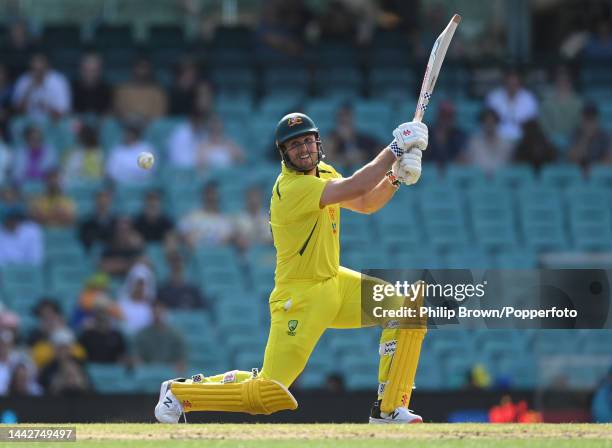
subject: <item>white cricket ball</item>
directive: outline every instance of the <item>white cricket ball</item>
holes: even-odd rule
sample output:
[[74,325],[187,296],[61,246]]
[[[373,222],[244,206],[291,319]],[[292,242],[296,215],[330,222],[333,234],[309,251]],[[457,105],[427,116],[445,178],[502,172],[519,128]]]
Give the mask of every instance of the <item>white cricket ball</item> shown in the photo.
[[150,169],[154,166],[155,159],[153,154],[149,152],[142,152],[138,155],[137,162],[138,166],[143,169]]

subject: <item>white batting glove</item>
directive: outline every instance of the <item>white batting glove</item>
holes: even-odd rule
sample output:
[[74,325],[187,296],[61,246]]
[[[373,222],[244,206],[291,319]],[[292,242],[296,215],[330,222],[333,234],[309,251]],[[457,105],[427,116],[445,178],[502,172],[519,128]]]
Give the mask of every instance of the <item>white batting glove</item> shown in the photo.
[[418,149],[413,149],[408,152],[404,153],[392,166],[393,175],[402,183],[406,185],[412,185],[418,182],[420,178],[422,170],[421,163],[422,155],[422,151]]
[[424,123],[413,121],[401,124],[393,131],[394,141],[399,149],[401,149],[403,153],[408,152],[411,148],[415,148],[423,152],[427,148],[428,142],[428,128]]

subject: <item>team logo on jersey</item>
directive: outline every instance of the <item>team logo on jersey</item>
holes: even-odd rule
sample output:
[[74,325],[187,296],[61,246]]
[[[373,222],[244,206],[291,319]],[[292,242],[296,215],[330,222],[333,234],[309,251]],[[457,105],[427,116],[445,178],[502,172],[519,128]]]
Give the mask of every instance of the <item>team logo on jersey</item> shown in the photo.
[[331,208],[328,208],[329,215],[332,222],[331,224],[332,226],[332,230],[333,234],[336,234],[337,232],[337,223],[335,222],[336,220],[336,211],[334,208],[330,207]]
[[294,127],[292,126],[298,125],[302,123],[302,118],[298,116],[299,117],[292,117],[288,118],[287,125],[290,127]]
[[290,330],[286,333],[291,336],[295,336],[295,331],[298,325],[298,320],[289,320],[288,323],[288,330]]

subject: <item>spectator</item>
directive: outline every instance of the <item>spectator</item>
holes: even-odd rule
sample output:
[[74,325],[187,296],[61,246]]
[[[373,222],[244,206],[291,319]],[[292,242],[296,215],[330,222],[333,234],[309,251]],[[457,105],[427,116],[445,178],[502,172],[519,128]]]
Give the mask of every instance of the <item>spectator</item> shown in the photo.
[[78,141],[77,145],[67,156],[63,165],[63,178],[67,181],[73,183],[77,183],[93,181],[102,181],[104,174],[104,154],[102,149],[99,144],[97,130],[91,125],[84,124],[78,131]]
[[427,157],[427,161],[436,162],[441,165],[445,165],[457,161],[465,150],[467,137],[463,131],[457,126],[455,108],[453,104],[447,101],[443,101],[439,105],[436,121],[432,127],[430,134]]
[[535,169],[539,169],[543,165],[555,161],[557,157],[557,150],[545,135],[538,121],[533,119],[523,123],[522,136],[521,140],[517,143],[515,157],[515,161],[525,163],[532,165]]
[[88,392],[91,388],[89,380],[83,368],[80,360],[73,356],[72,351],[72,347],[75,343],[75,338],[71,331],[67,329],[62,329],[53,332],[50,339],[54,349],[54,358],[47,366],[42,369],[39,377],[39,381],[47,393],[54,395],[79,395]]
[[349,2],[341,0],[332,0],[327,3],[325,11],[319,17],[319,22],[321,35],[321,39],[326,42],[333,41],[345,41],[349,42],[357,36],[358,26],[358,17],[355,10]]
[[97,193],[94,213],[81,222],[78,227],[78,236],[85,249],[89,250],[94,244],[98,243],[103,245],[107,245],[111,242],[113,235],[113,230],[116,224],[116,215],[111,211],[112,201],[112,192],[108,190],[102,190]]
[[151,304],[155,297],[156,291],[154,274],[147,265],[140,263],[133,266],[129,272],[119,297],[119,304],[124,322],[123,323],[123,328],[126,334],[133,335],[151,323],[153,319]]
[[15,339],[14,333],[10,330],[6,329],[2,329],[0,332],[0,397],[8,394],[10,387],[11,378],[16,367],[21,363],[27,363],[28,359],[26,355],[17,350],[14,345]]
[[178,66],[175,75],[174,83],[170,91],[170,104],[169,111],[170,115],[189,115],[194,109],[199,80],[199,70],[196,62],[192,59],[184,59]]
[[111,150],[107,164],[107,174],[110,179],[118,184],[128,185],[141,184],[151,180],[154,175],[154,170],[144,170],[137,165],[137,157],[142,152],[148,152],[155,153],[151,145],[142,140],[142,125],[133,121],[126,123],[124,130],[124,141]]
[[198,149],[198,165],[200,168],[209,169],[226,168],[242,162],[244,158],[243,150],[230,138],[224,134],[223,123],[219,117],[212,117],[208,123],[208,138],[202,142]]
[[47,176],[45,193],[37,196],[32,200],[30,209],[32,217],[41,225],[51,227],[71,227],[75,220],[75,204],[71,198],[63,194],[61,185],[59,172],[55,170],[50,172]]
[[184,270],[184,262],[180,255],[176,254],[171,254],[168,259],[168,263],[170,268],[170,276],[161,286],[158,293],[158,300],[170,309],[195,309],[209,306],[198,287],[190,283],[185,279]]
[[345,166],[364,164],[374,153],[378,149],[379,145],[375,138],[366,133],[358,131],[355,125],[352,106],[347,103],[339,108],[336,114],[336,119],[335,128],[327,138],[325,148],[326,152],[340,165]]
[[155,301],[152,306],[152,314],[153,318],[151,324],[139,331],[134,338],[134,354],[136,362],[173,364],[177,372],[182,373],[185,369],[186,353],[184,341],[180,333],[166,323],[166,312],[165,305],[159,301]]
[[257,43],[257,52],[266,55],[278,55],[292,57],[299,57],[304,51],[306,32],[311,29],[314,17],[303,0],[288,2],[281,0],[266,0],[262,6],[261,19],[256,33]]
[[25,20],[18,19],[11,22],[8,26],[8,30],[4,51],[4,59],[12,73],[22,73],[27,70],[29,62],[35,42],[31,35],[28,25]]
[[10,177],[10,170],[13,156],[11,152],[10,148],[5,141],[3,137],[3,131],[0,123],[0,185],[5,185],[8,181]]
[[578,128],[574,132],[570,141],[570,147],[567,155],[569,160],[582,166],[587,166],[596,162],[601,162],[612,163],[612,141],[608,132],[602,128],[599,117],[599,110],[595,104],[589,103],[583,109],[582,118]]
[[591,409],[592,411],[593,421],[597,423],[612,423],[612,367],[595,392],[592,403]]
[[55,148],[44,142],[43,134],[40,128],[35,125],[30,125],[25,128],[24,133],[25,146],[17,149],[13,163],[13,177],[18,182],[39,181],[43,180],[49,171],[57,166],[57,157]]
[[70,112],[71,104],[71,94],[68,82],[64,75],[50,68],[47,56],[41,53],[35,53],[31,59],[29,72],[22,75],[18,78],[15,87],[13,102],[18,112],[27,114],[33,117],[39,118],[43,117],[60,118]]
[[148,58],[142,57],[135,60],[132,70],[132,79],[125,83],[119,85],[115,88],[114,97],[114,109],[116,113],[120,118],[124,119],[135,116],[142,117],[148,120],[161,117],[167,114],[167,100],[166,95],[162,87],[158,84],[154,78],[153,70],[151,62]]
[[[52,342],[52,338],[54,334],[62,332],[72,334],[66,323],[60,307],[56,300],[49,298],[43,298],[38,303],[33,311],[38,320],[37,327],[28,335],[27,342],[31,349],[32,358],[35,364],[39,369],[48,365],[53,359],[55,355],[55,349]],[[70,347],[70,351],[72,356],[80,360],[84,359],[85,353],[82,347],[74,340]]]
[[580,119],[580,115],[582,108],[582,100],[576,93],[573,86],[569,70],[563,66],[559,66],[556,70],[554,76],[554,84],[545,95],[542,103],[540,119],[543,129],[547,135],[565,142],[567,142]]
[[173,230],[174,226],[173,220],[164,213],[162,209],[162,205],[160,193],[156,191],[149,191],[146,195],[141,213],[134,219],[134,228],[142,237],[146,243],[162,243]]
[[17,264],[37,266],[42,265],[44,258],[44,247],[42,230],[39,225],[25,218],[25,212],[22,207],[12,207],[5,210],[2,226],[0,228],[0,266],[4,266],[10,264]]
[[219,195],[217,183],[211,182],[203,187],[202,198],[202,204],[201,208],[191,212],[182,218],[178,226],[179,231],[181,235],[185,240],[190,248],[194,248],[200,245],[219,245],[228,243],[232,237],[232,230],[231,219],[219,210]]
[[35,373],[32,369],[30,369],[26,363],[20,362],[14,366],[11,377],[8,392],[9,397],[39,396],[42,395],[43,391],[42,387],[37,383]]
[[194,111],[207,117],[211,115],[214,109],[215,105],[215,94],[212,85],[208,82],[200,82],[197,87],[194,105]]
[[94,274],[86,280],[84,288],[79,295],[77,309],[73,321],[73,327],[80,327],[89,325],[94,319],[96,310],[101,309],[114,318],[118,320],[121,318],[121,311],[109,291],[110,279],[108,275],[101,272]]
[[584,52],[584,56],[588,58],[597,59],[608,59],[612,58],[612,36],[610,32],[610,21],[605,19],[599,21],[595,35],[594,33],[587,43]]
[[514,146],[511,142],[500,135],[499,130],[499,118],[496,112],[491,109],[485,109],[481,114],[480,118],[481,126],[477,132],[471,136],[468,143],[466,152],[461,156],[461,160],[469,164],[476,165],[488,174],[492,174],[498,169],[510,163],[513,157]]
[[265,244],[272,244],[272,234],[270,228],[269,215],[268,211],[264,207],[262,190],[258,187],[250,187],[245,194],[245,210],[238,215],[235,220],[235,235],[238,246],[243,249],[247,249],[250,245]]
[[103,77],[103,62],[101,56],[95,53],[88,53],[81,59],[79,75],[79,79],[73,82],[72,89],[74,93],[74,108],[75,112],[83,114],[88,113],[102,115],[110,112],[112,95],[110,86],[106,82]]
[[10,75],[7,68],[4,64],[0,63],[0,136],[8,136],[9,127],[8,127],[13,111],[12,107],[13,87],[10,79]]
[[141,237],[133,227],[131,220],[127,217],[118,217],[115,223],[113,230],[111,242],[105,248],[101,256],[101,266],[102,270],[110,275],[118,276],[122,276],[126,275],[143,251],[143,242]]
[[342,374],[338,373],[331,373],[326,376],[325,381],[325,392],[336,395],[341,395],[345,393],[345,383]]
[[530,91],[523,87],[521,78],[519,72],[515,69],[506,71],[504,85],[495,89],[487,95],[485,102],[488,108],[493,108],[500,118],[500,132],[501,136],[510,140],[515,141],[519,140],[522,136],[522,131],[521,126],[527,121],[535,118],[538,114],[538,104],[536,98]]
[[174,166],[178,168],[195,168],[197,164],[197,160],[198,148],[203,145],[208,137],[207,126],[207,115],[195,109],[193,109],[187,122],[179,125],[172,132],[168,141],[168,146],[169,162]]
[[87,353],[87,361],[98,363],[114,363],[126,361],[126,343],[122,333],[113,327],[113,316],[107,307],[103,305],[95,308],[93,319],[89,323],[87,327],[80,335],[79,341]]

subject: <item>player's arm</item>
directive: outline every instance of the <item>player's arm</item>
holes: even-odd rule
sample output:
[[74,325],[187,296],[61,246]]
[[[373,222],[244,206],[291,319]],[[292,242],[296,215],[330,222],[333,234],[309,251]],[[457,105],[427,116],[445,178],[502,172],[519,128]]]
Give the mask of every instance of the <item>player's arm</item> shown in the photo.
[[393,184],[393,179],[389,177],[385,176],[372,191],[369,192],[362,196],[352,200],[343,202],[339,205],[343,208],[349,209],[356,212],[368,214],[376,212],[384,206],[393,196],[399,187],[399,183],[396,185]]
[[395,138],[393,142],[379,153],[374,159],[357,171],[351,177],[340,179],[333,179],[327,182],[320,200],[320,208],[330,204],[348,203],[364,196],[375,190],[394,163],[406,151],[416,148],[423,150],[427,147],[428,135],[427,127],[423,123],[417,122],[411,122],[400,125],[393,133]]

